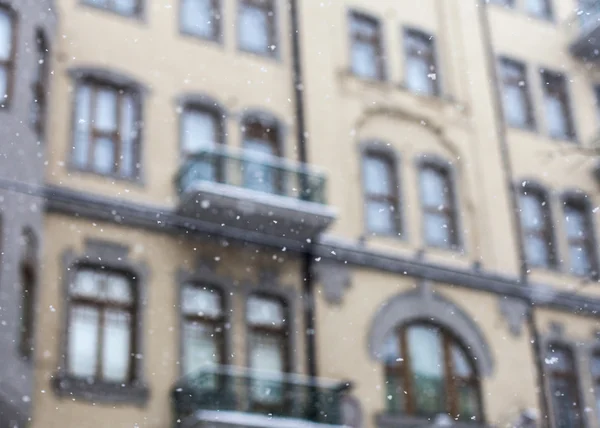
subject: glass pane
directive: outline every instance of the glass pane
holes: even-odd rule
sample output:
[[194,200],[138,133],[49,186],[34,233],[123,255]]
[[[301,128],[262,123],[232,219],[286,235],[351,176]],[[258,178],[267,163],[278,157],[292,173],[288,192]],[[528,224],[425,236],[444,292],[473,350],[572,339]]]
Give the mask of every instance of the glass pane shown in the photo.
[[549,266],[550,262],[550,249],[545,239],[541,237],[535,236],[526,236],[524,242],[527,261],[529,265],[534,266],[544,267]]
[[217,342],[217,334],[211,326],[193,322],[187,322],[184,326],[184,359],[183,363],[185,372],[188,373],[199,372],[202,368],[213,367],[220,363],[220,354]]
[[352,70],[355,75],[371,79],[376,79],[380,77],[378,71],[378,60],[376,47],[371,43],[355,40],[352,45]]
[[4,105],[8,97],[8,74],[7,70],[4,66],[0,66],[0,105]]
[[367,222],[368,230],[375,233],[392,234],[396,232],[395,217],[394,207],[386,202],[367,201]]
[[549,347],[546,362],[550,366],[549,368],[554,371],[567,372],[571,372],[573,367],[572,355],[567,349],[561,348]]
[[107,283],[106,295],[107,299],[115,302],[124,303],[131,303],[134,301],[130,282],[128,278],[122,275],[116,274],[109,274],[106,278]]
[[447,189],[445,177],[441,172],[433,168],[423,168],[420,173],[421,195],[424,206],[435,207],[444,207],[447,203]]
[[526,5],[527,11],[531,13],[532,15],[544,18],[550,18],[550,9],[548,0],[527,0]]
[[115,160],[114,143],[112,139],[103,137],[96,140],[94,148],[94,157],[93,162],[94,170],[99,173],[108,174],[112,173],[114,170]]
[[98,311],[94,308],[73,305],[70,314],[68,333],[68,354],[69,372],[76,377],[95,377],[98,346],[98,326],[99,316]]
[[600,355],[596,354],[595,356],[594,354],[591,360],[591,371],[593,376],[596,377],[600,377]]
[[215,30],[216,24],[213,15],[213,0],[182,0],[181,7],[181,25],[184,30],[199,36],[207,38],[211,38],[215,37]]
[[13,39],[12,18],[10,14],[6,10],[2,9],[0,12],[0,59],[5,61],[10,59],[12,54],[13,44]]
[[364,161],[364,171],[365,189],[367,193],[371,194],[390,195],[395,192],[393,180],[392,181],[393,175],[391,165],[385,158],[373,156],[367,156]]
[[390,412],[401,412],[405,411],[406,400],[405,399],[405,389],[402,380],[398,376],[392,375],[388,375],[386,378],[386,397],[387,407]]
[[117,95],[115,91],[110,89],[100,89],[96,91],[95,100],[95,128],[102,131],[115,131],[117,124]]
[[467,356],[463,350],[457,345],[453,344],[451,348],[452,358],[452,363],[453,367],[454,375],[464,378],[470,378],[473,374],[472,366]]
[[240,46],[245,49],[257,52],[268,52],[269,46],[269,19],[265,8],[252,5],[246,2],[242,2],[240,6],[239,27]]
[[124,382],[128,381],[131,358],[131,342],[132,338],[131,331],[131,321],[130,314],[126,312],[115,310],[105,310],[104,317],[103,357],[103,379],[107,381],[116,382]]
[[378,26],[375,21],[358,16],[353,16],[350,23],[351,27],[351,31],[354,35],[358,35],[364,38],[373,38],[378,36]]
[[137,3],[140,0],[114,0],[114,10],[119,13],[123,15],[133,15],[136,13]]
[[121,125],[120,136],[121,142],[120,165],[121,174],[126,177],[133,177],[135,174],[135,164],[136,162],[135,143],[137,139],[136,118],[136,103],[131,95],[127,95],[122,98],[121,113]]
[[440,333],[437,329],[424,326],[412,326],[407,331],[407,338],[414,386],[415,398],[415,406],[417,413],[424,414],[433,414],[445,411],[444,377],[443,360],[443,352]]
[[196,110],[188,110],[183,114],[182,147],[183,153],[195,153],[204,148],[213,148],[218,141],[217,132],[217,126],[214,114],[206,111]]
[[414,56],[408,56],[406,63],[406,71],[405,82],[408,89],[414,92],[432,95],[434,92],[433,80],[429,76],[432,72],[429,67],[429,65],[425,58]]
[[528,126],[528,107],[526,93],[524,88],[510,84],[507,84],[504,88],[504,112],[508,123],[514,126],[523,127]]
[[90,141],[90,137],[89,133],[90,127],[90,117],[91,91],[88,86],[82,86],[77,89],[74,134],[74,163],[80,167],[86,167],[88,163],[88,157]]
[[423,218],[424,222],[425,240],[428,245],[446,247],[450,246],[452,243],[451,232],[451,226],[448,219],[444,214],[430,213],[426,213]]
[[563,138],[568,136],[568,123],[566,115],[566,110],[561,99],[557,95],[551,94],[546,94],[545,98],[546,110],[546,117],[548,129],[551,136]]
[[183,288],[182,305],[182,311],[186,314],[190,314],[204,316],[217,317],[222,314],[222,306],[221,295],[217,292],[210,289],[200,288],[192,285],[188,285]]
[[526,195],[522,194],[520,198],[521,218],[523,227],[527,230],[543,230],[545,226],[545,214],[544,201],[537,195],[533,193],[530,193]]
[[260,159],[268,158],[275,155],[275,149],[269,141],[256,139],[246,139],[244,142],[244,147],[247,151],[248,157],[258,160],[257,162],[245,161],[243,165],[243,171],[244,187],[250,189],[268,193],[277,193],[277,187],[276,182],[277,176],[275,168],[260,161]]
[[570,379],[552,377],[550,382],[551,390],[551,398],[553,402],[552,408],[554,413],[555,425],[558,428],[574,428],[581,427],[581,416],[579,411],[577,394],[575,393],[576,389],[576,385],[572,384]]
[[70,294],[74,297],[97,298],[101,295],[99,276],[94,270],[79,270],[76,274],[74,280],[70,285]]
[[477,390],[473,387],[468,385],[462,385],[458,387],[458,411],[460,420],[469,421],[475,421],[479,416],[479,399]]
[[[263,334],[251,334],[250,341],[250,367],[255,370],[259,370],[254,375],[250,392],[252,399],[264,403],[271,403],[279,401],[283,398],[283,392],[282,383],[278,375],[284,371],[284,365],[283,348],[279,338],[270,336]],[[265,379],[266,375],[269,379]]]
[[565,216],[565,220],[568,237],[573,238],[585,237],[585,232],[587,228],[585,211],[582,209],[573,205],[566,205],[564,210]]
[[256,296],[252,296],[248,298],[247,307],[247,321],[254,325],[258,325],[281,326],[285,323],[284,310],[283,304],[275,299],[270,299]]
[[569,256],[570,266],[572,273],[577,275],[584,276],[589,274],[591,270],[591,263],[590,256],[588,252],[585,247],[574,245],[569,245]]
[[381,357],[382,361],[386,363],[386,365],[398,365],[401,361],[400,347],[400,343],[399,336],[397,332],[393,332],[388,335],[384,343],[383,349],[381,351]]

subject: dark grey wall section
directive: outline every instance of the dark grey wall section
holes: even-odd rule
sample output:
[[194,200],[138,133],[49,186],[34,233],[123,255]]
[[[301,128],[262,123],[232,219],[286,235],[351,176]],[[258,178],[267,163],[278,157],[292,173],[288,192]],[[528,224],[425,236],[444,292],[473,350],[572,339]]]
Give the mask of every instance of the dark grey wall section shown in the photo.
[[[15,192],[0,184],[0,207],[1,223],[0,234],[2,253],[0,257],[0,362],[0,428],[22,427],[29,416],[32,396],[33,368],[34,361],[23,359],[19,353],[20,308],[21,300],[19,277],[23,243],[21,237],[23,230],[30,229],[38,245],[37,254],[33,255],[34,261],[39,259],[42,236],[43,199],[26,192]],[[54,2],[50,0],[0,0],[1,5],[11,8],[16,15],[15,54],[15,67],[9,106],[0,110],[0,179],[38,187],[43,181],[44,159],[44,142],[39,140],[32,124],[32,109],[34,96],[32,88],[38,65],[36,34],[40,30],[46,39],[51,57],[53,46],[53,36],[55,25]],[[48,70],[53,69],[50,62]]]

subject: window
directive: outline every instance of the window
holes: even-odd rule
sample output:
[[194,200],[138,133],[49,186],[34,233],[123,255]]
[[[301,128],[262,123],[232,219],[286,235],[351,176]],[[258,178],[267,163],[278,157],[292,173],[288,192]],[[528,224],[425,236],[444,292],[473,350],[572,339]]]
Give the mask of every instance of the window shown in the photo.
[[567,92],[567,85],[565,77],[563,75],[545,70],[541,72],[543,85],[545,109],[546,111],[546,123],[550,136],[554,138],[567,139],[573,139],[575,135]]
[[383,80],[385,78],[384,73],[384,64],[382,43],[380,25],[376,19],[357,13],[351,13],[350,18],[351,67],[354,74],[360,77],[371,79]]
[[553,426],[557,428],[578,428],[583,426],[583,418],[580,409],[578,387],[578,383],[573,356],[571,350],[565,347],[549,345],[546,361],[551,363],[546,365],[549,371],[548,379],[552,409],[552,413],[554,421]]
[[183,288],[181,305],[183,318],[183,371],[187,374],[199,371],[204,368],[213,369],[218,365],[223,364],[225,355],[224,346],[224,331],[225,313],[223,307],[223,296],[216,290],[187,283]]
[[552,267],[556,265],[556,259],[550,214],[550,209],[545,192],[537,189],[533,189],[525,187],[520,196],[521,223],[524,237],[524,248],[526,260],[529,266],[534,267]]
[[86,4],[97,7],[105,9],[125,16],[138,16],[141,12],[141,4],[142,0],[81,0]]
[[206,108],[190,105],[185,108],[182,118],[182,137],[181,148],[184,156],[195,154],[205,149],[210,149],[223,142],[224,129],[221,118],[217,112]]
[[500,60],[500,78],[502,82],[503,90],[503,101],[505,119],[508,125],[521,128],[534,128],[535,124],[532,106],[528,88],[526,69],[524,64],[508,59],[504,58]]
[[0,6],[0,107],[6,107],[10,103],[12,91],[15,63],[15,39],[16,35],[15,26],[15,15],[11,10],[4,6]]
[[275,56],[277,49],[274,5],[273,0],[239,0],[239,20],[238,27],[239,47],[243,50],[252,52],[267,56]]
[[247,118],[243,124],[243,146],[247,154],[246,159],[251,159],[244,162],[242,169],[244,185],[247,188],[258,191],[276,194],[282,192],[282,181],[281,170],[272,166],[274,157],[280,157],[278,133],[278,128],[276,124],[263,121],[253,118]]
[[89,80],[79,83],[76,94],[73,164],[81,169],[101,174],[116,176],[120,178],[133,179],[138,178],[140,147],[138,127],[139,119],[139,96],[135,91],[101,82]]
[[202,38],[210,40],[219,40],[221,31],[220,0],[181,0],[180,7],[180,25],[183,32]]
[[564,201],[564,214],[569,254],[570,271],[574,274],[582,276],[595,276],[597,273],[597,267],[594,242],[593,236],[594,232],[591,222],[591,216],[588,205],[582,198],[569,198]]
[[472,359],[461,345],[446,331],[434,325],[422,324],[413,324],[401,328],[389,335],[385,343],[383,353],[385,363],[386,393],[389,412],[428,417],[442,413],[451,415],[461,421],[481,421],[481,408],[479,382]]
[[400,234],[399,203],[398,196],[399,192],[396,177],[396,169],[394,163],[385,155],[374,153],[367,153],[363,162],[363,173],[365,197],[366,215],[366,220],[367,230],[375,234],[392,235]]
[[456,228],[456,215],[453,190],[450,177],[450,173],[448,169],[439,165],[424,164],[420,171],[420,179],[421,201],[423,212],[423,217],[425,240],[426,244],[435,247],[449,248],[458,245],[458,236]]
[[534,16],[539,18],[551,20],[552,18],[552,11],[550,1],[552,0],[526,0],[526,8],[529,13]]
[[600,416],[600,352],[597,351],[592,354],[591,359],[591,369],[593,389],[595,394],[596,404],[596,411]]
[[47,42],[43,33],[38,31],[36,40],[37,44],[37,64],[35,80],[33,84],[33,94],[34,94],[32,110],[32,123],[39,137],[43,137],[45,121],[49,73],[48,72],[48,62],[49,54]]
[[437,77],[437,71],[433,36],[414,30],[406,30],[405,35],[406,65],[405,74],[406,84],[408,89],[414,92],[429,95],[436,95],[440,92]]
[[67,338],[68,342],[67,353],[67,370],[71,376],[93,382],[101,382],[121,384],[133,381],[133,376],[136,350],[134,348],[135,302],[132,278],[121,273],[89,268],[78,268],[73,281],[69,286],[69,318]]
[[[246,321],[248,326],[249,342],[249,366],[257,373],[251,384],[251,397],[255,406],[266,410],[282,404],[284,392],[282,382],[277,379],[289,370],[288,363],[289,356],[288,341],[288,332],[286,308],[282,302],[275,298],[258,295],[253,295],[248,298]],[[268,380],[260,376],[263,371],[269,371]]]

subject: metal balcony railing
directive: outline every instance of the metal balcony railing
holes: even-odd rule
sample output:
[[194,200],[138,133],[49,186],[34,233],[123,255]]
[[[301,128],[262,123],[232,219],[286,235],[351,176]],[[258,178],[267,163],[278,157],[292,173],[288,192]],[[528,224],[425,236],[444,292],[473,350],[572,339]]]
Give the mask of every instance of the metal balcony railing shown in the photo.
[[195,183],[206,182],[221,183],[260,192],[326,205],[325,192],[326,179],[325,174],[318,172],[304,164],[260,153],[242,150],[236,151],[222,146],[204,149],[186,158],[176,178],[176,185],[179,192],[184,193],[193,188]]
[[291,374],[275,374],[225,366],[209,369],[183,377],[174,387],[172,394],[175,416],[176,420],[182,420],[202,410],[234,411],[297,419],[332,425],[341,425],[341,398],[349,384],[338,382],[327,385],[313,379]]

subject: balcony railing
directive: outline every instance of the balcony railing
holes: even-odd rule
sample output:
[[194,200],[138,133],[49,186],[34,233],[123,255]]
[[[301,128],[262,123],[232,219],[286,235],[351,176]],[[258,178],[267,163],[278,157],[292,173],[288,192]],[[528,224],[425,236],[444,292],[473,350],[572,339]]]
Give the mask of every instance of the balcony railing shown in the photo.
[[572,53],[585,59],[592,59],[596,60],[600,58],[600,1],[596,0],[588,0],[582,2],[574,15],[567,23],[570,35],[569,35]]
[[176,180],[177,189],[181,194],[192,188],[195,182],[211,182],[220,183],[255,191],[321,204],[326,204],[325,193],[326,178],[324,174],[316,171],[306,165],[288,160],[250,151],[236,151],[223,147],[205,148],[195,154],[188,157],[181,168]]
[[199,411],[230,411],[268,415],[272,417],[290,418],[331,425],[341,425],[341,398],[348,385],[344,383],[333,383],[327,386],[312,379],[290,374],[272,374],[227,366],[209,369],[184,377],[175,386],[172,394],[176,420],[185,420]]

